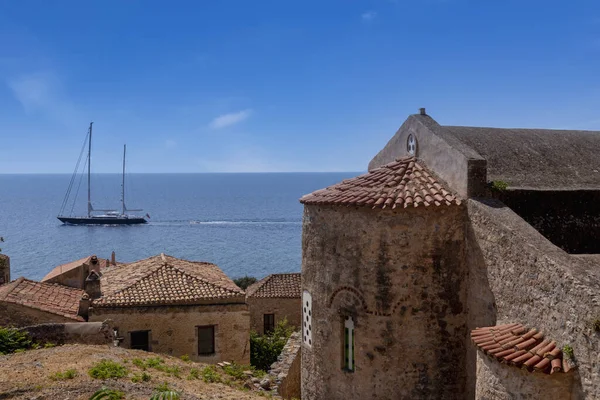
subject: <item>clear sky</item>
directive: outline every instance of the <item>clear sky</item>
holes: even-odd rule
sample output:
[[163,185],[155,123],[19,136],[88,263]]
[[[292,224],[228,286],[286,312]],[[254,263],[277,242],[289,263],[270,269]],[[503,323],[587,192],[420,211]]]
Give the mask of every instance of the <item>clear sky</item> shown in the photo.
[[591,129],[600,130],[600,2],[596,0],[545,1],[521,0],[273,0],[204,1],[96,0],[88,1],[0,0],[0,173],[72,171],[90,121],[94,121],[94,172],[119,172],[122,143],[128,144],[128,168],[133,172],[361,171],[409,115],[424,107],[440,124]]

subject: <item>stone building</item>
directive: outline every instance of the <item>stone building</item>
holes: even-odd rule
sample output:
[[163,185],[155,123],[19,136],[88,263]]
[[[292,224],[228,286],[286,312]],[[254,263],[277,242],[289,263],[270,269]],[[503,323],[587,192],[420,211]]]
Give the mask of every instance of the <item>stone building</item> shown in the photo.
[[83,322],[87,316],[89,304],[89,298],[83,290],[75,289],[59,285],[32,281],[22,277],[0,287],[0,326],[8,326],[21,327],[45,323],[62,322]]
[[93,299],[90,311],[90,321],[102,321],[110,319],[122,340],[122,346],[178,356],[187,355],[193,360],[211,363],[230,361],[249,364],[249,340],[250,318],[243,291],[214,264],[182,260],[162,254],[121,266],[107,268],[101,275],[99,297]]
[[92,271],[99,273],[110,265],[110,261],[106,259],[98,258],[95,254],[69,263],[57,266],[42,279],[42,282],[54,283],[75,288],[84,289],[86,279]]
[[10,282],[10,259],[7,255],[1,254],[0,255],[0,285]]
[[292,327],[300,327],[301,319],[301,273],[286,273],[284,274],[273,274],[266,277],[247,288],[246,293],[246,302],[248,305],[250,313],[250,329],[260,334],[273,330],[277,323],[285,318]]
[[[304,196],[302,279],[303,298],[302,393],[305,399],[375,398],[380,399],[547,399],[548,387],[574,399],[600,399],[599,341],[600,285],[600,132],[458,127],[440,125],[422,110],[420,114],[410,116],[386,145],[371,161],[368,173]],[[518,349],[526,334],[514,328],[504,334],[517,336],[514,343],[492,335],[490,340],[505,351],[515,348],[536,357],[524,369],[543,367],[535,374],[501,364],[516,362],[482,352],[471,340],[470,333],[481,327],[497,328],[509,325],[538,329],[555,342],[553,349],[572,348],[568,369],[554,374],[557,361],[528,347]],[[517,394],[506,382],[513,382],[520,388]]]

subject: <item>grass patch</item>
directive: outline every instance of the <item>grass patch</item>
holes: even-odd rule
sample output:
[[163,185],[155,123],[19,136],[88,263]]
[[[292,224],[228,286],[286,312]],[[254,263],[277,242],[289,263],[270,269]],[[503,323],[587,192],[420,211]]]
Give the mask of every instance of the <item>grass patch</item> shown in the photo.
[[177,378],[181,378],[181,371],[179,367],[174,365],[171,366],[166,364],[162,358],[158,357],[151,357],[144,360],[138,358],[132,359],[132,363],[139,368],[145,371],[150,368],[155,369]]
[[243,366],[233,363],[230,365],[226,365],[223,367],[223,371],[228,375],[234,378],[240,380],[242,380],[247,376],[242,372],[246,370]]
[[78,375],[77,371],[74,369],[69,369],[63,372],[57,372],[54,374],[50,375],[49,379],[56,381],[66,380],[73,379]]
[[144,371],[145,372],[139,373],[135,373],[131,379],[132,382],[134,383],[147,382],[151,381],[151,375]]
[[180,359],[185,362],[189,362],[191,361],[189,355],[185,354],[181,356],[180,355]]
[[123,365],[117,362],[107,359],[103,359],[91,367],[88,372],[90,376],[95,379],[100,379],[104,380],[109,379],[116,379],[124,377],[128,374],[127,368]]
[[494,191],[498,191],[501,192],[507,190],[508,186],[509,186],[507,182],[501,180],[497,180],[489,183],[490,188]]
[[568,344],[567,344],[563,346],[562,350],[564,355],[571,359],[573,358],[574,354],[573,347]]
[[215,366],[211,365],[204,367],[201,372],[202,378],[204,382],[209,383],[218,383],[222,382],[222,381],[221,377],[217,371]]
[[200,379],[200,371],[196,368],[191,368],[191,369],[187,378],[187,380],[193,380]]
[[168,383],[163,383],[155,388],[155,390],[150,400],[180,400],[180,393],[173,389],[169,387]]

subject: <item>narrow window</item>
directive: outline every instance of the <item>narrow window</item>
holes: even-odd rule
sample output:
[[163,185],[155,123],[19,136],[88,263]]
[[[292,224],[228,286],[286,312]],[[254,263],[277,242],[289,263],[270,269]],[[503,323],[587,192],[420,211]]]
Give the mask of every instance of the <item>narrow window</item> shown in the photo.
[[273,331],[275,326],[275,318],[274,314],[264,314],[264,334],[267,334]]
[[348,371],[355,371],[354,342],[354,323],[351,317],[347,317],[344,323],[344,345],[343,349],[344,369]]
[[211,355],[215,354],[215,335],[214,337],[215,326],[214,325],[210,326],[198,326],[198,355]]
[[303,335],[303,343],[309,347],[312,347],[312,296],[306,289],[303,293],[303,323],[302,327]]
[[130,337],[131,349],[136,349],[140,350],[149,351],[149,331],[134,331],[130,333]]

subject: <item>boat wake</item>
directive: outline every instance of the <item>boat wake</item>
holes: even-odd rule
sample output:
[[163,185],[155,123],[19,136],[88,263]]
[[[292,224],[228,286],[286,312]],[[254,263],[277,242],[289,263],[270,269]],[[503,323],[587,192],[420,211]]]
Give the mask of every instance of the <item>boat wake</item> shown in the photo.
[[151,221],[150,225],[171,225],[169,226],[178,225],[182,226],[185,225],[227,226],[256,225],[301,225],[302,221],[280,220],[256,219],[258,220],[175,220]]

